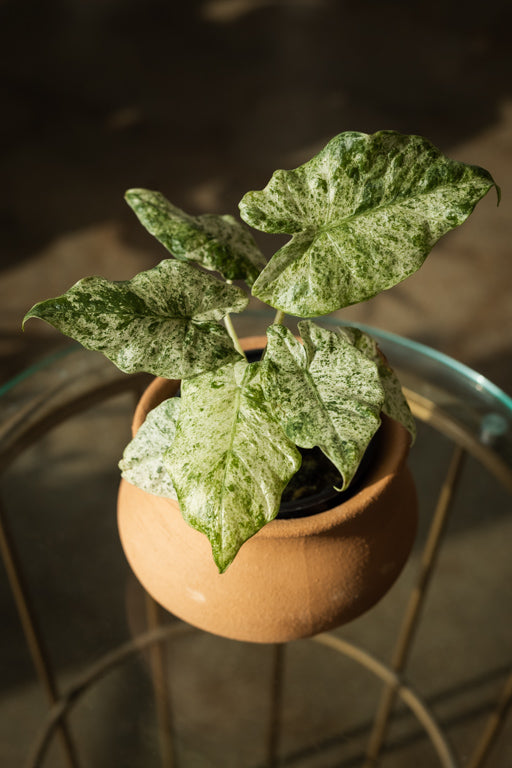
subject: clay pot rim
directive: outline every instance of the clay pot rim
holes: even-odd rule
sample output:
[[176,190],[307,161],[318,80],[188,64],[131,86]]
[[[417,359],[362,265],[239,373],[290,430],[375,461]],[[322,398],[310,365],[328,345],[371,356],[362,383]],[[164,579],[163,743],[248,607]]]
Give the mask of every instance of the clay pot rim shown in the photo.
[[[392,483],[396,474],[406,461],[410,445],[410,438],[408,432],[402,425],[382,414],[382,425],[376,436],[377,447],[373,463],[365,479],[363,487],[355,494],[344,502],[325,511],[309,516],[287,519],[274,519],[268,523],[251,538],[268,538],[279,539],[298,538],[320,534],[364,514],[375,498],[386,492],[386,487]],[[175,395],[179,388],[181,382],[160,377],[156,377],[145,390],[136,407],[132,424],[132,432],[134,436],[149,412],[164,400]],[[267,340],[266,336],[254,336],[241,339],[241,343],[245,351],[264,348]],[[171,499],[163,499],[180,514],[179,504]]]

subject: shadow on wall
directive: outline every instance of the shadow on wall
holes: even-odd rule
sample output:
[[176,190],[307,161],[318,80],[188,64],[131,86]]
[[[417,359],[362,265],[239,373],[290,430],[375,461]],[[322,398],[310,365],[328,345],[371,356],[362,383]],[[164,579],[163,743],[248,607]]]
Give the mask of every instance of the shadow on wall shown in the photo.
[[510,63],[507,36],[511,26],[512,6],[503,0],[487,5],[483,15],[481,3],[466,2],[462,13],[456,0],[421,2],[363,0],[356,4],[334,0],[190,0],[180,3],[161,0],[6,0],[0,4],[0,39],[5,63],[1,77],[4,87],[2,217],[1,266],[17,263],[62,233],[108,219],[132,223],[122,201],[122,191],[132,185],[162,188],[179,206],[230,210],[245,190],[263,184],[274,167],[293,167],[306,159],[336,133],[350,129],[369,131],[387,128],[424,134],[445,150],[496,122],[500,105],[510,92]]

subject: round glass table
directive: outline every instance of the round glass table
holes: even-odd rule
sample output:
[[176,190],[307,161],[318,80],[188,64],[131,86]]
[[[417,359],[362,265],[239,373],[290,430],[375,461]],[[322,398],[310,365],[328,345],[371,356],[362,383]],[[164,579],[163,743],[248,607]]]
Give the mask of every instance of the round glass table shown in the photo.
[[[117,462],[127,441],[133,404],[152,377],[122,374],[102,356],[72,344],[28,369],[0,389],[0,463],[3,501],[0,511],[0,544],[4,569],[0,582],[3,624],[1,643],[0,758],[1,765],[52,766],[165,766],[241,768],[284,766],[390,766],[496,768],[512,764],[512,725],[507,717],[512,699],[512,606],[508,592],[511,578],[512,399],[479,374],[425,346],[379,330],[358,325],[373,335],[399,376],[418,424],[418,437],[409,459],[420,499],[420,527],[411,560],[391,592],[366,615],[330,633],[287,645],[263,646],[226,640],[198,631],[164,612],[143,592],[126,565],[116,531]],[[236,327],[241,336],[263,333],[273,316],[248,312]]]

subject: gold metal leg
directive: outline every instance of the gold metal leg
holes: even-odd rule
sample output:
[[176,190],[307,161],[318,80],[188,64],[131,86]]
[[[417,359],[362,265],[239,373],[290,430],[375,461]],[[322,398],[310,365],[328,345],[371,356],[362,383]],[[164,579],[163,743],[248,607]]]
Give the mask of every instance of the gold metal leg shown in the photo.
[[279,759],[279,748],[281,725],[283,674],[285,648],[284,644],[275,644],[272,649],[271,689],[270,712],[269,726],[267,742],[267,764],[268,768],[277,768]]
[[427,733],[435,750],[443,768],[458,768],[458,763],[450,745],[434,717],[426,705],[410,686],[406,683],[402,677],[379,661],[371,654],[333,634],[323,633],[312,638],[312,640],[333,649],[352,659],[381,679],[396,695],[400,697],[415,715]]
[[138,653],[144,652],[154,644],[168,641],[173,638],[190,632],[194,629],[182,623],[176,623],[150,630],[119,646],[105,654],[86,669],[50,709],[47,714],[44,725],[27,761],[27,768],[42,768],[48,748],[52,742],[54,732],[70,713],[81,697],[111,671],[131,659]]
[[[165,644],[163,641],[150,646],[150,659],[151,673],[154,689],[156,713],[159,737],[162,768],[171,768],[175,767],[174,741],[172,731],[172,712],[168,682],[168,674]],[[155,630],[161,626],[160,617],[160,607],[149,594],[145,592],[146,610],[149,630]]]
[[[59,701],[60,697],[56,681],[54,677],[50,660],[44,644],[42,636],[30,598],[20,561],[17,555],[8,527],[6,516],[0,499],[0,549],[27,645],[40,682],[45,691],[49,704],[53,706]],[[59,732],[61,744],[64,752],[66,763],[69,768],[78,768],[78,760],[74,744],[66,722],[62,720],[59,724]]]
[[512,703],[512,673],[507,680],[499,700],[494,711],[488,719],[481,738],[468,764],[467,768],[481,768],[484,764],[500,732]]
[[[422,556],[417,583],[410,596],[408,605],[403,619],[391,664],[392,669],[398,673],[404,671],[411,651],[416,630],[418,626],[431,577],[432,576],[448,518],[454,499],[466,455],[463,449],[457,445],[439,495],[436,508]],[[384,742],[391,714],[396,698],[396,689],[388,685],[384,690],[378,706],[366,754],[366,759],[363,768],[375,768],[377,761]]]

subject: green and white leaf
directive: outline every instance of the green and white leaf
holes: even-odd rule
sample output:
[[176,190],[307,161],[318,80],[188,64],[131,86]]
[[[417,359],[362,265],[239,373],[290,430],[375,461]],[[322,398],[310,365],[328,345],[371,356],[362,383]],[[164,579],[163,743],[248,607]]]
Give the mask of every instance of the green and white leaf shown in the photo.
[[379,374],[385,397],[382,410],[386,415],[402,424],[409,432],[414,443],[416,435],[416,426],[415,421],[403,392],[400,382],[394,371],[388,364],[386,359],[379,350],[377,343],[373,338],[359,329],[352,327],[345,327],[339,331],[344,334],[356,348],[360,350],[369,359],[377,364]]
[[126,192],[125,198],[145,228],[178,259],[196,262],[207,269],[220,272],[227,280],[243,279],[251,286],[265,265],[266,261],[250,232],[232,216],[208,214],[196,216],[189,215],[172,204],[159,192],[143,189],[131,189]]
[[164,457],[174,441],[181,402],[180,397],[173,397],[166,400],[149,412],[145,420],[123,453],[123,457],[119,464],[123,478],[129,482],[145,491],[155,495],[176,500],[177,496],[173,483],[164,463]]
[[241,361],[183,382],[181,413],[174,442],[166,458],[166,465],[177,492],[183,516],[192,526],[205,534],[210,539],[214,559],[221,573],[230,564],[243,543],[277,515],[283,488],[300,467],[301,457],[292,441],[288,439],[264,398],[260,380],[260,364]]
[[309,320],[298,324],[303,346],[285,326],[273,325],[267,330],[268,343],[264,361],[264,386],[267,399],[271,400],[287,435],[299,446],[305,448],[319,447],[339,470],[343,477],[345,488],[349,485],[370,441],[380,424],[380,414],[384,397],[377,366],[356,348],[341,334],[321,328]]
[[308,162],[293,171],[277,170],[264,190],[247,193],[240,202],[241,218],[259,230],[292,234],[292,239],[273,256],[254,284],[252,291],[256,297],[283,311],[302,317],[318,316],[367,299],[405,279],[419,268],[438,238],[467,219],[476,204],[496,183],[485,169],[448,159],[425,138],[386,131],[371,135],[355,132],[342,133],[331,140],[323,150]]
[[87,348],[102,352],[123,371],[129,373],[143,371],[168,378],[186,378],[220,366],[240,358],[225,328],[216,322],[228,313],[241,311],[248,304],[248,296],[241,289],[224,283],[188,264],[169,259],[163,261],[153,269],[140,273],[129,281],[112,282],[100,277],[89,277],[80,281],[62,296],[38,303],[25,315],[24,322],[31,317],[43,319]]

